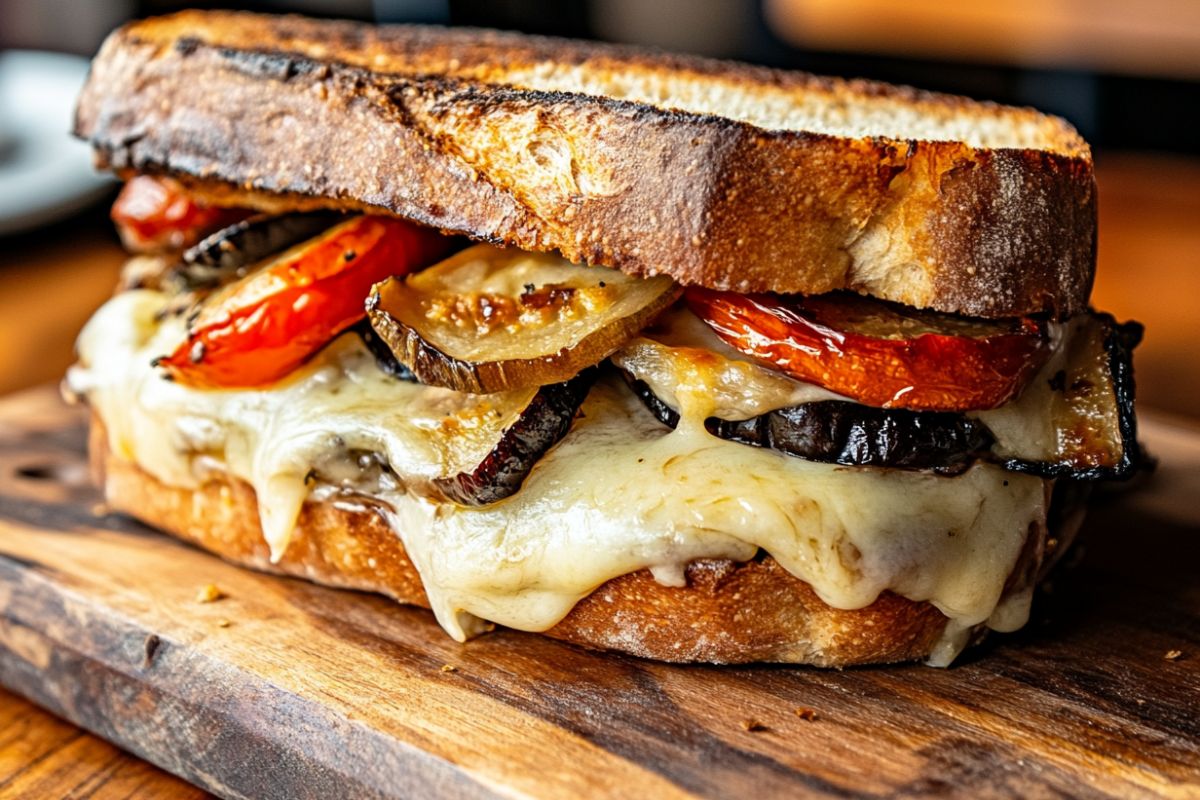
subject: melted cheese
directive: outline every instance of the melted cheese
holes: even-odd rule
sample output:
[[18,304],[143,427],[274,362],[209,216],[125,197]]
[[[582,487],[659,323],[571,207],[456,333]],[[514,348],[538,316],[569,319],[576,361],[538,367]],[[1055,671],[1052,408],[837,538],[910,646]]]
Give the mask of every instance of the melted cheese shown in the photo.
[[[1080,315],[1065,324],[1049,323],[1051,356],[1016,399],[998,408],[969,413],[984,423],[995,437],[996,443],[993,449],[1000,456],[1035,460],[1058,461],[1070,455],[1063,439],[1063,427],[1055,421],[1055,406],[1062,394],[1053,390],[1053,376],[1070,366],[1070,354],[1078,336],[1087,336],[1088,317]],[[1108,426],[1098,425],[1098,429],[1105,430]],[[1109,426],[1116,427],[1114,419]]]
[[[603,380],[591,393],[570,433],[538,463],[517,495],[491,506],[470,509],[432,501],[423,492],[429,480],[479,456],[485,436],[458,453],[454,435],[469,419],[486,429],[490,399],[405,383],[384,376],[353,335],[341,338],[290,379],[263,391],[195,391],[162,380],[149,364],[182,336],[175,323],[156,323],[164,296],[136,290],[115,297],[90,322],[79,339],[80,363],[68,376],[72,388],[85,396],[107,426],[113,449],[169,485],[196,486],[215,459],[257,491],[264,534],[277,557],[286,551],[298,509],[309,493],[304,476],[331,453],[348,448],[384,453],[399,482],[375,491],[420,573],[438,621],[460,641],[496,623],[523,630],[546,630],[567,614],[577,601],[611,578],[646,568],[666,584],[679,584],[685,564],[704,558],[750,559],[762,547],[834,608],[866,607],[884,590],[933,603],[952,620],[935,661],[948,664],[964,643],[953,635],[994,616],[1031,524],[1045,518],[1043,481],[980,464],[953,479],[922,473],[819,464],[714,438],[702,428],[714,397],[695,387],[678,392],[682,421],[673,433],[654,420],[619,381]],[[996,624],[1015,625],[1011,606]]]
[[[611,357],[614,363],[648,385],[652,392],[672,408],[681,408],[680,394],[690,391],[711,398],[710,415],[730,420],[746,419],[778,409],[814,401],[850,399],[759,365],[752,358],[729,347],[700,319],[682,307],[664,315],[652,330],[635,339]],[[1065,324],[1048,323],[1051,355],[1018,398],[992,410],[965,412],[983,422],[997,441],[993,449],[997,456],[1056,461],[1064,456],[1062,433],[1054,419],[1055,392],[1051,389],[1051,377],[1067,366],[1073,338],[1086,334],[1084,316]]]
[[745,419],[783,407],[824,400],[842,400],[846,398],[812,384],[801,382],[755,363],[751,358],[732,349],[716,336],[708,326],[686,309],[679,308],[670,312],[658,321],[652,331],[635,338],[612,356],[613,363],[647,384],[658,398],[674,409],[682,408],[685,394],[707,399],[710,414],[726,419]]

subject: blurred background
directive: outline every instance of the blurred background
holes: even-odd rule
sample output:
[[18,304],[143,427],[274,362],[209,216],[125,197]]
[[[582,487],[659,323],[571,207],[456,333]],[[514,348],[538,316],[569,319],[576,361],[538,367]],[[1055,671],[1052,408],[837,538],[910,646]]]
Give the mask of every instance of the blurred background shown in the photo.
[[66,137],[72,99],[83,77],[88,58],[109,30],[128,19],[190,7],[232,7],[368,20],[483,26],[638,44],[849,77],[866,77],[1040,108],[1068,118],[1095,147],[1100,196],[1100,264],[1094,301],[1098,307],[1145,322],[1149,332],[1137,360],[1140,398],[1146,406],[1192,416],[1200,415],[1200,359],[1193,344],[1200,293],[1200,1],[1185,0],[1014,0],[976,4],[958,0],[594,0],[572,3],[541,0],[266,0],[248,3],[182,3],[165,0],[0,0],[0,370],[0,394],[58,378],[70,361],[74,336],[92,310],[110,293],[123,256],[106,214],[116,187],[88,172],[88,149]]

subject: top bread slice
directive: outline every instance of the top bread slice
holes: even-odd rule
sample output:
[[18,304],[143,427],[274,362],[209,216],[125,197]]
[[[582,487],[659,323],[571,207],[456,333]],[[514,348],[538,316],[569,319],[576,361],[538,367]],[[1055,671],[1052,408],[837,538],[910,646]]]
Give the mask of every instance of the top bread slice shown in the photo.
[[682,283],[746,292],[817,293],[844,288],[909,305],[988,318],[1044,313],[1061,318],[1085,309],[1095,264],[1096,195],[1090,149],[1068,123],[1033,111],[862,81],[845,81],[702,59],[654,54],[629,48],[475,30],[366,25],[229,12],[187,12],[130,24],[111,35],[96,59],[78,106],[75,133],[93,143],[100,164],[118,171],[174,174],[212,201],[275,210],[328,207],[392,212],[442,229],[644,275],[667,273]]

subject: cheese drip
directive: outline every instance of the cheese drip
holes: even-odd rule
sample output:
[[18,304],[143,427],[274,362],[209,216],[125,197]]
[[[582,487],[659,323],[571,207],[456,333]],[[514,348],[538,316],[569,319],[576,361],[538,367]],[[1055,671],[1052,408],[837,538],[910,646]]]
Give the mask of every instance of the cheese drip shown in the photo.
[[[748,560],[761,548],[835,608],[867,607],[885,589],[917,601],[929,601],[949,617],[948,634],[990,620],[1032,525],[1045,519],[1044,481],[980,463],[956,477],[815,463],[714,438],[703,429],[713,404],[698,384],[680,387],[681,423],[673,433],[655,421],[619,381],[603,380],[592,391],[570,433],[538,463],[516,496],[484,508],[466,508],[428,500],[423,491],[430,478],[454,473],[486,452],[485,437],[465,437],[468,446],[456,447],[457,432],[493,417],[490,399],[397,381],[382,374],[355,336],[345,335],[285,382],[255,391],[199,391],[161,380],[149,362],[170,350],[183,334],[177,322],[155,322],[166,298],[151,291],[129,291],[110,300],[86,327],[79,341],[80,363],[69,374],[70,387],[84,395],[106,425],[113,450],[171,486],[196,487],[214,459],[256,489],[265,536],[277,558],[287,549],[298,510],[308,494],[305,475],[342,448],[383,452],[399,483],[375,492],[420,574],[438,621],[460,641],[494,623],[534,632],[554,626],[579,600],[610,579],[645,568],[676,583],[682,566],[699,559]],[[947,640],[935,658],[948,664],[963,644]],[[1001,625],[1014,626],[1011,606]]]

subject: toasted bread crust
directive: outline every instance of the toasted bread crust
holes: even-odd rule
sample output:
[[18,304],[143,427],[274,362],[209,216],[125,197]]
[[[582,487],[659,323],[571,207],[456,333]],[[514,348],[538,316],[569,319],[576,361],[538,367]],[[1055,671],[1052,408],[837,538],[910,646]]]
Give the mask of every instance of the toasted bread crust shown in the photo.
[[[76,133],[94,144],[99,162],[120,172],[164,172],[179,176],[213,201],[272,209],[324,206],[392,212],[439,228],[531,250],[558,250],[571,260],[604,264],[635,274],[668,273],[682,283],[736,290],[817,293],[844,288],[907,304],[990,318],[1045,312],[1062,318],[1086,308],[1095,258],[1095,192],[1090,151],[1068,124],[1045,115],[906,89],[557,40],[473,31],[371,26],[225,13],[188,13],[129,25],[110,36],[96,61],[77,110]],[[843,135],[774,127],[740,106],[720,116],[721,103],[637,99],[646,86],[753,101],[776,111],[858,104],[868,113],[921,119],[934,132],[987,128],[974,145],[958,140],[926,140],[897,121],[894,135]]]
[[[610,580],[577,604],[569,615],[544,634],[586,647],[613,650],[663,661],[725,663],[781,662],[833,667],[915,660],[928,656],[948,622],[935,607],[885,592],[870,606],[857,610],[836,610],[819,599],[811,588],[766,556],[750,562],[704,561],[688,566],[686,588],[660,585],[646,570]],[[254,490],[240,479],[217,475],[196,490],[168,486],[109,450],[103,424],[93,416],[90,445],[93,470],[105,491],[108,505],[242,566],[304,578],[327,585],[382,593],[403,603],[429,607],[421,581],[399,538],[378,515],[366,507],[312,501],[304,506],[292,541],[280,562],[272,563],[259,524]]]

